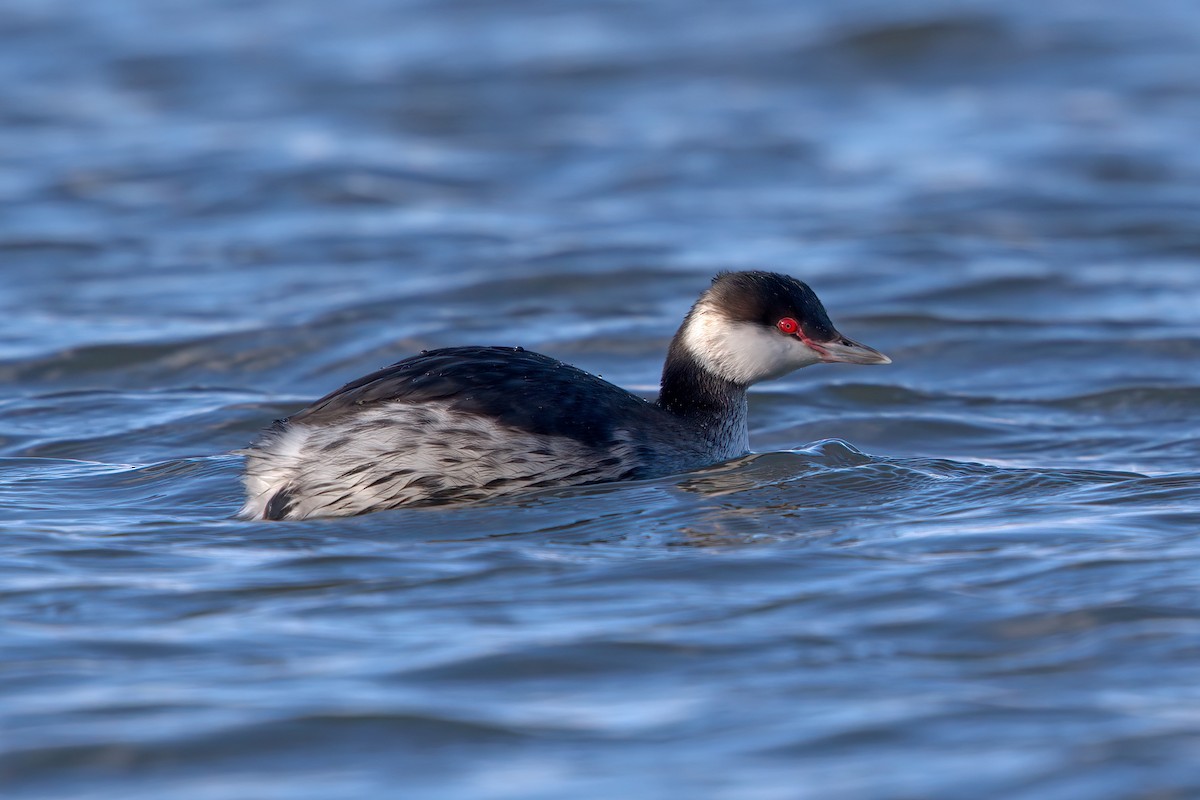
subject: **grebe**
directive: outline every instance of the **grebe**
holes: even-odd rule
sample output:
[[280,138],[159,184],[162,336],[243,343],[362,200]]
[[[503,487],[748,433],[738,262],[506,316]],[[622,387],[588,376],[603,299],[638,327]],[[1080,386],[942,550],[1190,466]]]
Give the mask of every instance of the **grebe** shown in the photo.
[[352,515],[397,507],[469,501],[543,488],[652,477],[687,471],[742,455],[749,450],[746,387],[815,363],[889,364],[890,358],[837,332],[816,295],[805,283],[785,275],[753,271],[719,273],[693,306],[669,345],[657,401],[651,402],[563,362],[519,348],[469,346],[430,350],[355,380],[267,429],[247,450],[244,478],[247,499],[238,516],[247,519],[287,520]]

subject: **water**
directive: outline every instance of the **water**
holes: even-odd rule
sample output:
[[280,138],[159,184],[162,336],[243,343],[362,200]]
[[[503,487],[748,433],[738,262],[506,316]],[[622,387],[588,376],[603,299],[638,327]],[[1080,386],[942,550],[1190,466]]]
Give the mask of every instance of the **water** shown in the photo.
[[[1197,408],[1200,401],[1200,11],[1193,2],[1069,3],[683,2],[239,2],[10,0],[0,12],[0,616],[0,785],[6,798],[569,798],[1200,797],[1200,544]],[[263,425],[354,377],[423,348],[460,343],[522,344],[651,393],[669,335],[710,274],[723,267],[775,267],[810,281],[843,331],[892,355],[890,368],[813,367],[752,394],[752,457],[679,478],[551,492],[489,504],[290,524],[236,523],[238,449]]]

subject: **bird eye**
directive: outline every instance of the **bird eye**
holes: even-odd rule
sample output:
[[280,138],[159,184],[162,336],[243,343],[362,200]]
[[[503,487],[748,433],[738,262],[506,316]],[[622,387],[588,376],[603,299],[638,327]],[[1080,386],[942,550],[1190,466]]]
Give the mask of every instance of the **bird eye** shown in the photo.
[[793,318],[787,317],[780,320],[777,324],[778,329],[785,334],[795,334],[799,329],[799,323]]

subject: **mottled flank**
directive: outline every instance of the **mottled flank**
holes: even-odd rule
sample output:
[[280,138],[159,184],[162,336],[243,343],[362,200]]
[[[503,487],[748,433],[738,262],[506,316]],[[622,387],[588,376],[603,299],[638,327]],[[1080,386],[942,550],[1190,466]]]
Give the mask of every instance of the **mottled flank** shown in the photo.
[[[247,500],[239,515],[245,518],[286,519],[349,515],[395,507],[469,501],[547,487],[629,479],[686,470],[713,461],[712,448],[674,414],[594,376],[550,358],[518,349],[489,347],[466,347],[429,351],[351,383],[267,430],[245,453]],[[746,451],[744,430],[730,431],[722,458]]]
[[629,479],[694,466],[703,460],[697,452],[678,449],[674,464],[652,456],[652,450],[642,445],[655,428],[643,432],[641,444],[633,432],[615,428],[609,437],[594,443],[562,435],[547,435],[520,428],[495,424],[493,418],[454,409],[448,401],[435,401],[415,409],[401,400],[387,400],[363,408],[353,417],[352,435],[347,442],[344,427],[298,422],[271,429],[247,453],[246,482],[248,499],[240,514],[243,518],[300,519],[312,516],[342,516],[395,507],[469,501],[546,487]]

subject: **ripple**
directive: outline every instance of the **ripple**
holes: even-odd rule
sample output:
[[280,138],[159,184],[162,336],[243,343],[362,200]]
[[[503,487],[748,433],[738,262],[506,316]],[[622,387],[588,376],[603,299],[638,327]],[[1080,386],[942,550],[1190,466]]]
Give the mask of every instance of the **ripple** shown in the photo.
[[[1198,581],[1197,379],[1197,11],[1194,3],[1012,4],[744,3],[385,2],[152,2],[93,4],[15,0],[0,26],[0,154],[0,382],[0,730],[0,777],[7,797],[320,798],[410,796],[558,798],[757,796],[912,796],[1196,796]],[[544,492],[498,502],[286,524],[238,522],[240,448],[264,425],[348,380],[427,347],[519,343],[652,393],[672,332],[712,273],[729,268],[779,268],[811,282],[839,326],[895,357],[885,370],[818,366],[756,389],[750,401],[753,455],[682,476]]]

